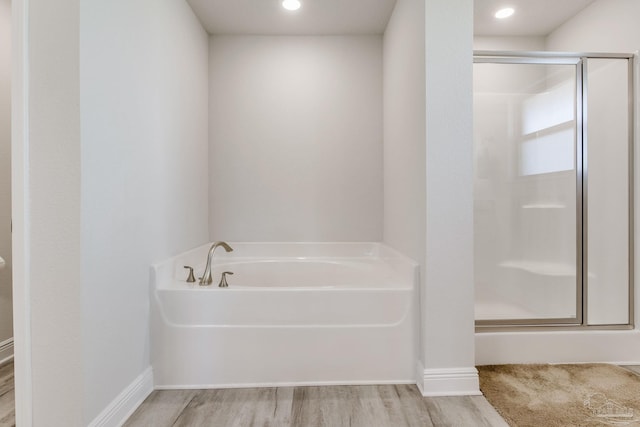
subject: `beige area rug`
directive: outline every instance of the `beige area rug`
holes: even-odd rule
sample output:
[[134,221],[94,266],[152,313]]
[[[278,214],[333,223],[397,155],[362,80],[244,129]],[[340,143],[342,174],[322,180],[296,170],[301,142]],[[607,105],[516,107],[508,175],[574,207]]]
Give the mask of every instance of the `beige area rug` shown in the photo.
[[584,365],[499,365],[478,367],[480,378],[480,387],[486,398],[512,427],[590,427],[617,426],[640,427],[640,375],[620,367],[602,364],[586,364]]

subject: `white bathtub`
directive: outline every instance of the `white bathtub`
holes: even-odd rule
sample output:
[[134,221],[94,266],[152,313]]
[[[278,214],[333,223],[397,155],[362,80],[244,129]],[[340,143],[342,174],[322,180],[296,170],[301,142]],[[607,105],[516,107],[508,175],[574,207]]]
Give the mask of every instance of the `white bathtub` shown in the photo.
[[[214,388],[251,386],[390,383],[415,383],[417,311],[416,287],[418,270],[415,263],[384,245],[372,243],[229,243],[235,250],[226,254],[222,248],[216,249],[213,272],[214,284],[209,287],[186,283],[187,272],[183,265],[194,265],[197,278],[203,270],[209,244],[153,266],[151,277],[151,355],[156,388]],[[217,288],[222,271],[231,271],[235,274],[227,276],[229,288]]]

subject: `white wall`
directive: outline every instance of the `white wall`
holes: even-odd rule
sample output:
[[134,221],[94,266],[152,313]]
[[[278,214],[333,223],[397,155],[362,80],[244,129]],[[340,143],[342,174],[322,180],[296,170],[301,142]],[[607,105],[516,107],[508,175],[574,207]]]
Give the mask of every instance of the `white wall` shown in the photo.
[[28,3],[14,1],[14,23],[18,23],[14,67],[13,183],[14,253],[16,324],[16,400],[18,425],[87,425],[148,367],[148,273],[150,263],[207,241],[207,202],[200,199],[207,191],[207,119],[206,114],[207,36],[185,2],[157,1],[84,2],[32,0]]
[[478,394],[477,372],[474,367],[472,162],[472,24],[473,4],[471,0],[446,1],[440,0],[398,0],[385,34],[385,120],[384,163],[385,202],[384,242],[416,259],[421,264],[421,348],[417,373],[419,386],[424,395]]
[[416,260],[424,266],[425,252],[426,183],[425,158],[425,35],[424,2],[417,0],[398,0],[384,35],[384,242]]
[[[384,34],[384,219],[383,239],[385,243],[420,263],[420,289],[418,295],[424,294],[426,236],[425,231],[426,206],[425,135],[426,130],[425,93],[425,6],[422,0],[398,0]],[[418,365],[423,366],[425,345],[422,328],[425,317],[421,308],[418,328],[416,361]],[[416,367],[416,380],[420,386],[424,368]]]
[[586,52],[625,52],[632,53],[640,49],[640,28],[637,24],[637,18],[640,14],[640,3],[636,0],[597,0],[570,20],[557,29],[547,37],[547,50]]
[[439,387],[439,373],[450,375],[454,393],[478,393],[478,379],[474,364],[474,302],[473,249],[473,162],[472,111],[473,0],[431,0],[426,2],[426,183],[426,238],[425,291],[423,295],[425,389],[429,384]]
[[[0,256],[6,263],[5,268],[0,271],[0,344],[13,337],[12,302],[12,285],[11,276],[12,272],[11,239],[11,4],[10,0],[0,0]],[[10,355],[0,352],[0,361]]]
[[82,142],[82,174],[81,201],[82,225],[83,393],[83,420],[88,423],[149,366],[148,319],[148,277],[150,264],[208,241],[207,105],[208,68],[207,59],[208,37],[188,5],[184,1],[166,0],[119,0],[111,1],[92,0],[82,2],[80,10],[80,90]]
[[[82,382],[83,351],[81,338],[82,318],[81,300],[80,187],[81,167],[79,69],[79,0],[61,0],[54,3],[47,0],[30,0],[28,4],[14,0],[12,7],[17,16],[27,12],[26,20],[14,35],[26,30],[25,40],[29,40],[29,50],[25,52],[28,67],[12,75],[16,90],[14,106],[26,103],[27,110],[13,108],[17,116],[24,118],[13,123],[16,139],[12,147],[13,151],[14,266],[14,283],[16,295],[16,369],[17,425],[53,425],[82,426],[83,387]],[[25,64],[19,63],[13,70],[19,69]],[[31,397],[31,403],[22,401]]]
[[281,36],[212,36],[210,43],[210,240],[260,241],[381,241],[382,234],[382,40],[380,36]]
[[540,51],[545,49],[545,38],[541,36],[474,36],[474,50],[493,50],[516,51]]

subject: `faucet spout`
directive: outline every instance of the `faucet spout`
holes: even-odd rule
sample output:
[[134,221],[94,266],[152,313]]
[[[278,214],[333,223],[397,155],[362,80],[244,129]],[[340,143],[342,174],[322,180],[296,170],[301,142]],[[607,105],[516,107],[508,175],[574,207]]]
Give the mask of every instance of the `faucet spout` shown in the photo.
[[212,276],[212,266],[213,256],[216,249],[221,246],[226,252],[230,252],[234,250],[226,243],[222,241],[218,241],[213,243],[209,250],[206,263],[204,272],[202,277],[200,278],[199,285],[202,286],[210,285],[213,281]]

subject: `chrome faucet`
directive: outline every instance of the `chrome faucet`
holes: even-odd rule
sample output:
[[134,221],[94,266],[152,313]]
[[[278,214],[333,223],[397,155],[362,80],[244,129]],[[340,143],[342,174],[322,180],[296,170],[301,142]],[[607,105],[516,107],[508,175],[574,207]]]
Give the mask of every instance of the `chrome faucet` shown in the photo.
[[226,252],[230,252],[234,250],[225,242],[219,241],[221,242],[214,242],[210,248],[208,254],[205,269],[201,278],[200,277],[199,285],[202,286],[210,285],[213,281],[211,272],[212,268],[212,262],[214,253],[216,248],[220,246],[224,248]]

